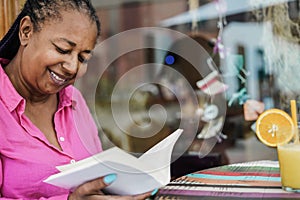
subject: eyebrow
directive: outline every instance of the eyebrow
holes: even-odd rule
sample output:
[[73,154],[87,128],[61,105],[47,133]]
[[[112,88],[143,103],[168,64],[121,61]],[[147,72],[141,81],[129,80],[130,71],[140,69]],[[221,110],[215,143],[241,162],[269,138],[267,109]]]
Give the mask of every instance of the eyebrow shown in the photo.
[[[75,47],[76,45],[77,44],[65,38],[60,38],[58,39],[53,41],[53,42],[58,41],[63,41],[69,44],[70,46]],[[92,50],[84,50],[83,52],[90,54],[92,54]]]

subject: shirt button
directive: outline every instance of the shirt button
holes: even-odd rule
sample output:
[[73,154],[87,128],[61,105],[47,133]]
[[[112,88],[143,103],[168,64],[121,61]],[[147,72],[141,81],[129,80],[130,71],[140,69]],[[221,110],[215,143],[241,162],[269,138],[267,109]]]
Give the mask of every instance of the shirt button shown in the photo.
[[70,163],[73,164],[76,162],[74,159],[71,159]]
[[60,137],[59,139],[61,142],[65,141],[65,138],[64,137]]

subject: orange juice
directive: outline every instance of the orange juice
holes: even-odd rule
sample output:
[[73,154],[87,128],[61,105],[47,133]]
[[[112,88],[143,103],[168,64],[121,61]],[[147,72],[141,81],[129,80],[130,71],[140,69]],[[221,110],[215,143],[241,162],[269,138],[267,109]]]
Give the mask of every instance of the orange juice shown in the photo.
[[300,167],[299,169],[300,163],[300,144],[296,144],[290,143],[291,144],[280,145],[277,147],[279,164],[280,166],[281,181],[283,188],[284,189],[290,191],[295,191],[299,192],[300,190]]

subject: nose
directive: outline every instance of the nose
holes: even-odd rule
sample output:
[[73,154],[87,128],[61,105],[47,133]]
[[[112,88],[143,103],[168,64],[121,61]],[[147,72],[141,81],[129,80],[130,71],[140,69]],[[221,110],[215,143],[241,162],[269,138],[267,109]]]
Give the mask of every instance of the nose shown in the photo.
[[73,55],[69,55],[67,59],[63,62],[62,67],[65,73],[67,73],[69,75],[73,75],[77,73],[79,69],[80,65],[79,60],[78,62],[77,56]]

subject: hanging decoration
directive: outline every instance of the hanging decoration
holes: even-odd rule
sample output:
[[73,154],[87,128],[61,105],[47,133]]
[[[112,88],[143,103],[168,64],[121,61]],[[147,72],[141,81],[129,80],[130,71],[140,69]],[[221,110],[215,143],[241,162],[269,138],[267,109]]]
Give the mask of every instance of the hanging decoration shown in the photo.
[[[202,130],[197,136],[198,139],[205,139],[214,137],[219,144],[223,140],[228,137],[221,132],[224,119],[223,117],[218,116],[219,111],[217,106],[213,104],[209,104],[204,108],[202,120],[207,122],[207,123]],[[213,65],[213,61],[210,56],[207,60],[208,67],[212,71],[201,80],[196,83],[198,88],[203,92],[213,97],[217,95],[226,91],[228,87],[226,84],[222,83],[220,79],[221,75],[220,75],[219,71],[217,71]],[[222,39],[223,28],[227,23],[225,17],[225,15],[227,8],[226,2],[223,0],[214,0],[215,6],[216,4],[216,9],[219,15],[219,19],[217,25],[219,32],[213,49],[213,53],[212,57],[218,55],[222,59],[224,59],[226,55],[226,50],[223,44]],[[206,141],[209,143],[207,139]]]
[[[218,80],[218,78],[220,75],[218,71],[212,66],[212,59],[208,57],[207,62],[209,68],[213,71],[201,80],[197,82],[197,86],[203,91],[212,95],[214,95],[218,94],[227,90],[228,86]],[[217,23],[217,28],[218,26],[219,31],[213,50],[213,56],[218,55],[219,55],[221,59],[224,59],[226,54],[226,50],[223,44],[222,39],[222,35],[224,26],[227,24],[226,20],[225,15],[227,8],[227,4],[225,0],[214,0],[215,5],[218,13],[219,19]]]
[[227,6],[227,2],[224,0],[214,0],[214,1],[219,18],[217,24],[219,31],[216,39],[215,44],[213,51],[214,55],[219,55],[220,59],[226,59],[224,58],[231,60],[231,62],[227,62],[230,66],[234,68],[235,76],[237,76],[240,84],[241,84],[241,89],[237,92],[233,94],[228,103],[229,106],[232,106],[233,102],[237,100],[240,105],[241,105],[249,98],[245,84],[246,84],[246,78],[249,74],[249,73],[244,67],[243,55],[233,55],[229,54],[230,50],[225,47],[223,43],[222,38],[224,28],[227,24],[226,16]]
[[218,34],[213,51],[214,54],[218,54],[222,60],[223,59],[224,59],[226,55],[226,50],[223,44],[222,40],[222,36],[224,27],[227,23],[225,15],[227,8],[227,4],[225,0],[214,0],[214,1],[219,18],[218,19],[217,26],[219,30]]
[[225,91],[228,87],[228,86],[224,84],[220,81],[218,80],[218,76],[219,76],[217,71],[216,70],[212,72],[203,79],[197,82],[196,85],[205,93],[211,95],[216,95]]
[[196,11],[199,7],[199,0],[189,0],[189,11],[192,17],[192,31],[197,31],[198,27],[197,18],[197,11]]
[[227,60],[228,65],[232,66],[234,69],[234,76],[238,76],[237,77],[239,81],[240,87],[239,91],[233,94],[228,102],[228,106],[232,106],[233,103],[237,101],[239,105],[243,105],[249,98],[246,87],[246,82],[247,76],[251,75],[250,74],[244,67],[244,59],[242,55],[228,55]]

